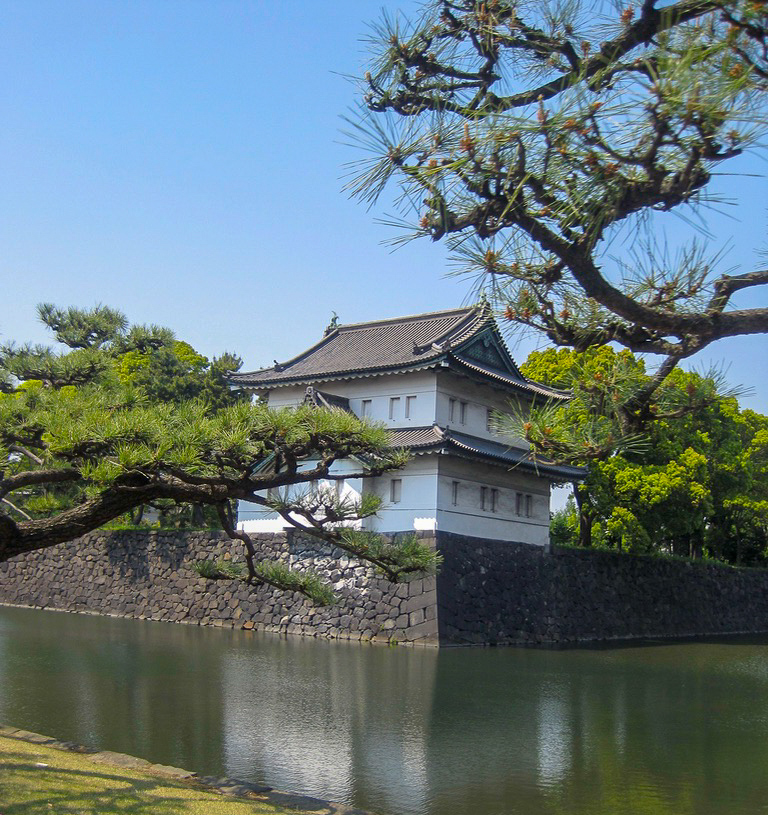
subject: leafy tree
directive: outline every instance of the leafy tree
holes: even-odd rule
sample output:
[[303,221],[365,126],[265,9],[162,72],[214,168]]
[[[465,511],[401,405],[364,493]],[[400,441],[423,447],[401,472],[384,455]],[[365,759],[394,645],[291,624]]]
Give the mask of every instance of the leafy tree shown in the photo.
[[[562,542],[603,545],[638,552],[664,551],[692,556],[704,554],[737,563],[762,561],[768,557],[768,417],[749,411],[741,411],[734,396],[722,393],[718,379],[678,370],[671,373],[649,407],[655,418],[647,436],[624,436],[617,447],[610,437],[620,433],[619,416],[611,407],[622,387],[637,388],[648,378],[643,363],[628,352],[604,347],[581,353],[560,349],[533,353],[522,367],[524,374],[558,387],[573,387],[574,398],[567,405],[547,409],[534,417],[498,418],[506,432],[522,432],[537,449],[589,463],[584,483],[574,485],[575,504],[553,520],[553,539]],[[582,454],[574,452],[581,437]]]
[[[722,337],[768,332],[768,308],[738,308],[732,296],[768,284],[766,269],[717,274],[718,250],[694,231],[686,243],[681,224],[700,217],[715,175],[737,156],[758,149],[765,135],[765,89],[768,78],[767,11],[764,3],[751,0],[685,0],[597,5],[576,0],[431,0],[414,20],[386,16],[374,30],[372,63],[362,82],[365,108],[353,123],[357,140],[371,155],[355,165],[348,189],[373,204],[392,179],[400,185],[405,222],[416,229],[408,235],[449,240],[462,270],[479,277],[510,322],[543,332],[553,343],[582,350],[612,342],[631,350],[661,355],[661,364],[644,386],[620,401],[624,425],[645,426],[658,387],[680,361]],[[619,263],[611,263],[608,247],[623,234],[635,247]],[[682,213],[668,242],[660,238],[670,212]]]
[[[366,460],[359,473],[343,477],[368,477],[401,466],[405,455],[389,450],[386,429],[342,411],[306,407],[278,410],[223,395],[221,384],[232,355],[211,363],[158,327],[129,327],[122,315],[107,308],[62,311],[41,305],[40,317],[69,348],[61,352],[46,347],[6,346],[0,354],[6,387],[0,398],[0,560],[70,540],[146,504],[161,501],[207,507],[216,512],[225,531],[244,545],[244,579],[304,592],[321,602],[329,601],[329,589],[314,575],[290,573],[270,562],[259,562],[250,536],[235,528],[231,502],[243,500],[270,507],[317,537],[373,563],[392,579],[435,568],[437,556],[415,540],[392,545],[343,526],[343,522],[373,515],[379,506],[371,496],[357,503],[337,500],[334,489],[309,496],[301,487],[319,479],[334,480],[331,468],[337,460],[356,456]],[[263,498],[264,490],[293,487],[279,499]],[[162,376],[180,374],[180,383],[161,383]]]
[[118,356],[120,382],[133,384],[143,389],[152,400],[177,403],[194,398],[202,398],[213,410],[233,404],[245,398],[243,393],[230,390],[227,379],[228,373],[238,370],[243,362],[239,357],[228,353],[211,361],[196,352],[188,343],[175,340],[159,348],[145,351],[131,350]]
[[[103,384],[119,382],[139,386],[150,402],[179,404],[193,398],[201,398],[212,411],[247,398],[245,394],[230,390],[227,372],[239,369],[242,360],[231,353],[211,361],[199,354],[188,344],[177,340],[169,329],[157,326],[130,325],[123,314],[104,305],[89,309],[60,309],[50,304],[41,304],[38,309],[39,317],[60,343],[72,349],[70,353],[61,354],[48,347],[7,346],[2,351],[7,373],[27,382],[38,381],[47,387],[84,384],[96,380]],[[213,510],[198,504],[179,504],[169,500],[159,499],[138,507],[121,521],[142,522],[146,507],[151,506],[159,515],[159,523],[165,527],[206,526],[220,527],[218,516]],[[49,511],[56,505],[61,509],[76,499],[77,491],[68,486],[60,486],[54,493],[46,489],[44,499],[39,495],[28,495],[17,508],[34,509],[42,505]],[[8,382],[5,389],[12,391],[14,387]]]

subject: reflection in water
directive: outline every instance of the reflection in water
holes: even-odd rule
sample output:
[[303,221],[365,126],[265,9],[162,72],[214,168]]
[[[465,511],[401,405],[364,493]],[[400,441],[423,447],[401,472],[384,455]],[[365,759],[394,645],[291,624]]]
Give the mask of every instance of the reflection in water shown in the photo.
[[420,652],[417,659],[405,649],[367,648],[345,644],[313,643],[310,649],[304,640],[257,639],[258,647],[243,648],[224,662],[222,678],[226,766],[234,776],[252,776],[254,760],[266,778],[280,777],[282,787],[305,790],[343,800],[374,799],[378,807],[394,811],[424,811],[424,796],[428,786],[425,729],[438,654],[434,651]]
[[571,730],[569,719],[569,711],[563,699],[554,692],[546,692],[540,697],[538,707],[538,731],[537,736],[538,776],[542,783],[551,787],[565,778],[570,768],[570,752]]
[[502,649],[436,651],[341,644],[163,624],[0,607],[0,721],[100,747],[141,755],[156,761],[262,781],[281,788],[332,798],[391,815],[744,815],[768,812],[768,663],[765,638],[599,650],[549,651]]

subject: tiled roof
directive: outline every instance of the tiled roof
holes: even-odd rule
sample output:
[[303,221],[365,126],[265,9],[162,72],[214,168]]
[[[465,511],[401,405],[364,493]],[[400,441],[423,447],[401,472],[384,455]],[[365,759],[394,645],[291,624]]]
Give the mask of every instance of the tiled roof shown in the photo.
[[414,454],[444,451],[473,458],[489,459],[506,464],[511,468],[516,467],[548,477],[555,481],[569,481],[582,479],[587,473],[583,468],[556,464],[540,457],[535,459],[528,451],[510,447],[501,443],[434,426],[428,427],[394,429],[390,431],[391,447],[410,449]]
[[471,307],[371,322],[343,325],[333,329],[318,343],[296,357],[273,367],[252,372],[232,374],[233,383],[245,386],[274,386],[279,384],[339,375],[422,365],[443,355],[450,348],[462,343],[492,321],[489,311],[483,308]]
[[445,440],[444,430],[435,425],[431,426],[410,428],[394,428],[389,431],[390,439],[390,446],[397,448],[417,449],[423,447],[430,447],[443,444]]
[[452,358],[470,370],[487,376],[509,386],[542,395],[550,398],[566,400],[570,399],[570,394],[566,392],[557,390],[526,379],[519,379],[500,372],[488,366],[469,359],[464,358],[461,354],[453,354]]
[[[568,398],[567,394],[528,381],[520,373],[505,346],[488,305],[476,306],[384,320],[338,326],[329,330],[320,342],[294,358],[269,368],[230,375],[232,383],[239,386],[268,389],[288,385],[315,383],[433,367],[445,361],[450,366],[467,374],[493,380],[513,389],[554,398]],[[499,349],[488,365],[471,347],[490,343]]]

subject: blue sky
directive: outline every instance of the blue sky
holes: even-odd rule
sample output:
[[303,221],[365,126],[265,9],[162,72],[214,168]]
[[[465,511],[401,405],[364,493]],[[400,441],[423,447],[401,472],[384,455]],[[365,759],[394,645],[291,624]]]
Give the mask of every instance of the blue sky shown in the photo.
[[[0,339],[45,341],[45,332],[36,324],[35,304],[46,299],[59,305],[91,305],[98,302],[122,308],[132,321],[166,324],[206,355],[237,350],[251,369],[291,356],[318,339],[334,310],[345,323],[451,307],[467,302],[469,282],[446,277],[446,257],[442,247],[418,241],[394,252],[383,242],[393,234],[375,220],[385,214],[386,206],[371,212],[342,193],[343,165],[357,154],[343,143],[341,115],[355,102],[355,89],[343,76],[364,70],[366,25],[383,7],[413,9],[417,3],[374,0],[287,0],[283,2],[219,0],[0,0],[0,71],[5,80],[0,88],[0,271],[5,299],[0,314]],[[768,413],[768,368],[765,336],[718,343],[702,360],[729,363],[731,380],[754,386],[756,395],[742,403]],[[716,227],[732,237],[733,248],[726,264],[754,262],[747,249],[765,234],[766,200],[764,178],[728,180],[744,201],[736,222],[715,217]],[[510,343],[519,360],[536,343]],[[763,174],[766,165],[743,167]]]

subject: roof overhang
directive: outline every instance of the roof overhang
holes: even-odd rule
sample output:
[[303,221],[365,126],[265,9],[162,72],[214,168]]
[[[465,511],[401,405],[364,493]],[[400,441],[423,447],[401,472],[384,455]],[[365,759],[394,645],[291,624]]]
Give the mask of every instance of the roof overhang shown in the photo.
[[530,451],[505,445],[501,443],[434,426],[430,427],[399,429],[391,431],[392,446],[407,449],[414,455],[446,454],[482,462],[511,469],[519,469],[545,478],[556,483],[569,482],[581,480],[587,475],[584,468],[558,464],[542,457],[534,456]]

